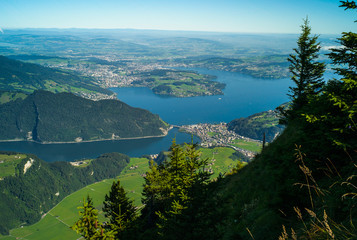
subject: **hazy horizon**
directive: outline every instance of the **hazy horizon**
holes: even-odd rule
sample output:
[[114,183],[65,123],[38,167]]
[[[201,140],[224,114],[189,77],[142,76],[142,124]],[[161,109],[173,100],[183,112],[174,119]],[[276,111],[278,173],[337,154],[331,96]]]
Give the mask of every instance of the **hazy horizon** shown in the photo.
[[299,33],[304,18],[308,15],[313,33],[322,34],[339,34],[344,31],[352,31],[355,27],[355,15],[351,12],[338,7],[341,3],[337,0],[304,0],[298,1],[274,0],[270,1],[256,0],[247,1],[239,0],[202,0],[190,1],[186,0],[176,1],[152,0],[142,1],[138,0],[132,1],[110,0],[103,1],[95,0],[64,0],[60,1],[36,0],[31,1],[19,0],[15,1],[5,0],[1,2],[0,15],[0,29],[103,29],[167,31],[209,32],[218,33],[295,34]]

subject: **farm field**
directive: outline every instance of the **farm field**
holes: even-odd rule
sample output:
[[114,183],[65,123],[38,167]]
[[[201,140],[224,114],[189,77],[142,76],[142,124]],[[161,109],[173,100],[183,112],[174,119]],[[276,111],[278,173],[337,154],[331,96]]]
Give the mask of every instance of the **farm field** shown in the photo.
[[17,164],[21,162],[25,157],[26,159],[26,155],[22,154],[13,155],[1,154],[0,155],[0,179],[1,179],[7,176],[15,175],[15,172]]
[[248,141],[241,139],[236,139],[232,145],[240,148],[246,150],[257,153],[261,151],[262,145],[261,143],[252,141]]
[[209,164],[208,168],[212,169],[213,174],[211,178],[217,178],[220,173],[224,174],[225,173],[229,173],[237,164],[237,160],[234,160],[230,158],[235,151],[231,148],[223,147],[217,147],[213,148],[201,148],[200,150],[202,153],[202,158],[208,158],[208,164]]

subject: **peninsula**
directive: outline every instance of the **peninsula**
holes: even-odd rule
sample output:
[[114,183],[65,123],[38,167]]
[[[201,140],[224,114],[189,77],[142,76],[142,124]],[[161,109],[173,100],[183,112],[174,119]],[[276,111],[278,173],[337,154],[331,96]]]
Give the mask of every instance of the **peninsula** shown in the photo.
[[39,90],[27,96],[25,99],[20,98],[0,105],[0,140],[34,141],[41,143],[54,143],[111,140],[138,138],[157,137],[166,135],[170,126],[161,120],[159,116],[142,109],[132,107],[118,100],[107,99],[107,100],[94,101],[80,97],[70,93],[61,93],[55,94],[47,91]]

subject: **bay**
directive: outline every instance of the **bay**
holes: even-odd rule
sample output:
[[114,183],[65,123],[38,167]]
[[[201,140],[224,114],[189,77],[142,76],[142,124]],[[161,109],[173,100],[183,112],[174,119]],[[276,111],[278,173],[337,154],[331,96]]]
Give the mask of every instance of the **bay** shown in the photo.
[[[287,93],[290,82],[288,79],[271,80],[261,79],[257,79],[243,74],[212,70],[200,69],[189,69],[205,74],[217,76],[216,80],[227,84],[223,96],[207,96],[183,98],[168,97],[156,95],[148,88],[113,88],[111,90],[117,93],[119,99],[134,107],[138,107],[143,108],[160,115],[163,120],[171,124],[178,125],[200,123],[211,123],[228,122],[236,118],[248,116],[255,113],[275,108],[281,104],[288,101]],[[137,157],[147,154],[155,154],[168,149],[174,137],[178,143],[191,142],[191,135],[179,132],[177,129],[172,129],[166,137],[129,140],[107,141],[103,141],[84,143],[54,144],[41,144],[30,142],[0,142],[0,150],[5,151],[13,151],[27,153],[32,153],[44,160],[49,162],[58,161],[70,161],[87,158],[93,158],[97,157],[101,154],[111,152],[120,152],[128,155],[132,157]],[[194,142],[199,142],[198,138],[194,136]]]
[[134,107],[146,109],[159,115],[166,122],[177,125],[200,123],[210,123],[229,122],[236,118],[245,117],[260,112],[268,110],[272,110],[289,100],[287,95],[289,86],[291,83],[291,79],[258,79],[242,74],[215,70],[199,69],[187,69],[210,75],[217,76],[216,80],[226,84],[224,91],[224,95],[206,96],[179,98],[155,95],[149,88],[112,88],[111,90],[115,92],[120,100]]
[[142,139],[122,140],[99,141],[93,142],[54,144],[39,144],[39,143],[23,141],[19,142],[0,142],[0,150],[5,151],[12,151],[24,153],[31,153],[48,162],[61,161],[70,161],[82,159],[90,159],[95,158],[104,153],[117,152],[123,153],[133,157],[140,157],[147,154],[156,154],[161,151],[168,150],[174,138],[175,138],[177,143],[192,142],[190,141],[199,142],[199,139],[194,136],[191,140],[191,135],[185,133],[179,132],[177,128],[173,128],[166,137],[146,138]]

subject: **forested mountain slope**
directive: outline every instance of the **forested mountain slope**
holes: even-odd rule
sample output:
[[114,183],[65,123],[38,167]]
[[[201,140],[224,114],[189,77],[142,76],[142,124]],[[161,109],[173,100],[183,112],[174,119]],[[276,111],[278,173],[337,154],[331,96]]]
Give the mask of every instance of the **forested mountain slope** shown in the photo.
[[8,234],[9,229],[17,227],[21,224],[32,224],[38,221],[42,215],[48,211],[66,196],[71,193],[91,183],[105,179],[114,177],[118,175],[130,161],[129,157],[123,154],[116,153],[104,154],[86,164],[74,166],[67,162],[60,162],[48,163],[31,154],[26,155],[10,152],[0,152],[1,159],[0,164],[1,172],[5,171],[3,167],[6,162],[14,161],[21,156],[22,160],[13,167],[14,172],[1,179],[0,184],[0,234]]
[[279,125],[279,118],[276,112],[272,110],[254,114],[248,117],[244,118],[235,119],[227,124],[228,129],[234,131],[238,134],[246,137],[258,140],[263,140],[263,135],[265,134],[267,143],[273,141],[276,136],[283,131],[284,127],[285,126]]
[[168,126],[158,116],[153,114],[146,110],[134,108],[118,100],[108,100],[94,101],[82,98],[69,93],[60,93],[56,94],[42,90],[38,90],[23,100],[20,99],[0,105],[0,140],[16,139],[19,140],[33,140],[39,142],[63,142],[86,141],[108,139],[115,139],[152,136],[159,136],[165,134]]

